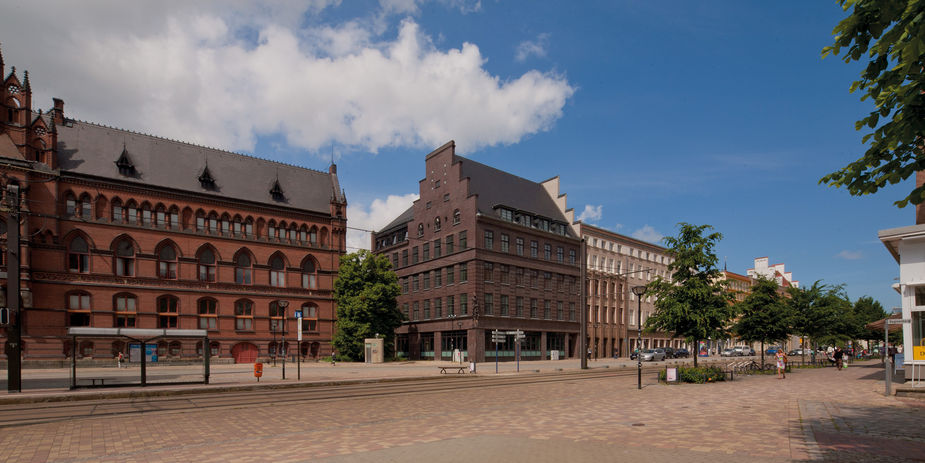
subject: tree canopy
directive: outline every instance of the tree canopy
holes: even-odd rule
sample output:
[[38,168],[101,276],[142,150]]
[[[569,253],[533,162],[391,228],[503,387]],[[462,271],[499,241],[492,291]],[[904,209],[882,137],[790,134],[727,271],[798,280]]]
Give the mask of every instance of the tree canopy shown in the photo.
[[740,316],[732,329],[740,339],[749,343],[754,342],[762,342],[761,351],[762,365],[764,361],[764,345],[786,339],[791,330],[791,309],[781,296],[777,282],[760,276],[743,302],[736,305]]
[[[646,320],[645,326],[647,330],[659,330],[673,333],[694,346],[699,340],[727,338],[728,334],[727,328],[734,311],[729,303],[731,296],[725,291],[725,283],[720,274],[714,249],[717,242],[723,238],[717,231],[704,236],[707,231],[714,230],[712,226],[680,223],[678,236],[664,238],[669,254],[673,260],[668,266],[670,280],[659,276],[648,285],[647,294],[655,296],[655,313]],[[694,355],[695,366],[698,360]]]
[[[833,29],[834,44],[823,49],[822,56],[837,55],[846,48],[843,58],[846,63],[867,61],[867,65],[858,80],[851,85],[850,92],[862,91],[862,100],[871,99],[876,107],[868,115],[856,122],[856,130],[871,129],[863,138],[865,145],[870,141],[870,146],[860,158],[837,171],[824,176],[819,182],[838,187],[846,187],[850,194],[858,196],[877,192],[880,188],[905,180],[917,171],[925,169],[925,156],[921,155],[921,137],[925,132],[925,16],[925,2],[914,0],[837,0],[844,10],[853,11]],[[904,198],[895,202],[898,207],[905,207],[908,203],[919,204],[925,199],[925,187],[916,187]]]
[[385,355],[390,356],[394,349],[393,332],[401,325],[403,317],[397,305],[397,300],[400,290],[396,274],[391,270],[391,263],[386,256],[374,254],[366,250],[361,250],[355,253],[347,254],[341,257],[338,277],[334,284],[334,296],[337,307],[337,319],[335,323],[335,333],[332,341],[338,355],[342,358],[352,360],[361,360],[364,354],[364,340],[379,335],[385,337]]

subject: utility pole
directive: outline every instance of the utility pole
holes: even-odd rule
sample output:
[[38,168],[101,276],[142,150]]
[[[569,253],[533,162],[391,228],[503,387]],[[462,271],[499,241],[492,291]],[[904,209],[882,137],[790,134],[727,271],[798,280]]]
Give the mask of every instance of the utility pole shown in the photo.
[[21,392],[21,328],[20,285],[20,231],[19,226],[20,212],[19,185],[8,185],[6,198],[8,210],[7,221],[7,301],[9,313],[9,324],[7,328],[7,338],[5,348],[8,364],[8,392]]

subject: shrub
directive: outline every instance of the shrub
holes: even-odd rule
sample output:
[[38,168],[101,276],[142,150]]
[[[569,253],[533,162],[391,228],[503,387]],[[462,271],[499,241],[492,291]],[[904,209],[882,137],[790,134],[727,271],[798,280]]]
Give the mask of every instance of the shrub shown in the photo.
[[[707,382],[725,381],[725,376],[724,371],[719,367],[714,366],[696,367],[692,367],[678,366],[678,377],[681,382],[694,383],[701,384]],[[659,381],[666,381],[666,370],[659,371]]]

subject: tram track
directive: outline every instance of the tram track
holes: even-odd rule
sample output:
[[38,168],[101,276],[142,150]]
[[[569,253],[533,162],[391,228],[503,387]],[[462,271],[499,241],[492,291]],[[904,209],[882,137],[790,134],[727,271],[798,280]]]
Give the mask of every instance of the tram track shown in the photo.
[[[88,419],[137,414],[165,413],[275,406],[306,402],[322,402],[447,392],[464,388],[491,388],[525,386],[549,383],[593,380],[636,375],[636,369],[593,369],[576,371],[563,371],[495,376],[471,376],[467,375],[411,378],[399,380],[354,382],[317,384],[307,383],[302,386],[279,388],[250,388],[246,390],[212,391],[180,395],[137,397],[118,397],[78,401],[21,403],[0,405],[0,428],[71,420]],[[644,375],[658,371],[661,367],[644,368]]]

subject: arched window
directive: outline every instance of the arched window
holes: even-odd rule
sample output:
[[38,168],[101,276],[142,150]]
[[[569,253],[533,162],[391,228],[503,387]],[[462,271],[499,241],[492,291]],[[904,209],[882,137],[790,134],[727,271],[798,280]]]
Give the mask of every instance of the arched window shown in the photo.
[[306,289],[317,289],[317,268],[313,259],[308,257],[302,265],[302,287]]
[[277,233],[277,229],[275,221],[270,221],[268,224],[268,239],[271,240],[275,240],[278,238]]
[[80,210],[79,215],[85,219],[92,219],[91,210],[91,200],[88,194],[84,193],[81,197],[79,202]]
[[235,329],[239,331],[253,331],[253,301],[243,299],[235,302]]
[[310,230],[308,238],[309,238],[309,243],[313,246],[317,246],[318,236],[317,228],[313,226]]
[[270,285],[276,287],[285,287],[286,285],[285,267],[283,259],[277,255],[272,257],[269,263],[270,265]]
[[[214,357],[219,356],[220,348],[220,343],[216,342],[210,342],[209,347],[210,345],[210,356]],[[198,340],[196,347],[196,352],[198,356],[203,356],[203,342]]]
[[318,307],[312,303],[306,303],[302,305],[302,325],[301,327],[302,331],[317,331]]
[[418,224],[417,231],[418,236],[420,237],[424,235],[424,227],[423,223],[419,223],[421,224]]
[[235,282],[238,284],[243,284],[250,285],[252,282],[252,264],[250,256],[245,252],[241,252],[235,259]]
[[131,241],[127,239],[122,239],[116,244],[115,251],[115,274],[119,276],[132,276],[136,273],[134,271],[135,259],[135,250]]
[[254,225],[253,219],[249,218],[245,221],[244,228],[244,232],[245,236],[249,237],[253,237],[254,236],[253,223]]
[[125,212],[128,223],[133,224],[137,224],[137,208],[136,204],[132,199],[126,203],[126,208]]
[[459,224],[460,222],[460,213],[459,209],[455,209],[453,213],[453,224]]
[[91,317],[90,294],[79,292],[68,293],[68,326],[90,326],[91,322]]
[[82,237],[78,236],[71,240],[68,252],[68,268],[70,272],[85,273],[89,273],[89,248],[87,243]]
[[235,216],[233,222],[233,232],[235,236],[240,236],[242,232],[242,224],[241,217],[239,216]]
[[114,301],[115,314],[114,317],[114,327],[127,327],[131,328],[136,326],[137,300],[135,296],[130,294],[122,294],[115,296]]
[[172,245],[167,244],[167,245],[162,246],[158,253],[158,277],[165,279],[177,279],[177,254]]
[[206,232],[206,217],[202,211],[197,211],[196,216],[196,231],[201,232]]
[[199,329],[210,330],[217,330],[217,302],[215,299],[207,298],[201,298],[198,303]]
[[152,210],[149,204],[145,203],[141,206],[142,221],[143,226],[151,227],[153,222]]
[[77,213],[77,203],[76,198],[73,193],[67,193],[65,200],[65,212],[66,216],[75,216]]
[[200,253],[198,257],[198,273],[200,281],[212,282],[216,280],[216,273],[215,256],[212,250],[208,248],[204,248]]
[[221,218],[221,229],[223,234],[228,236],[231,232],[231,223],[230,218],[228,214],[223,214]]
[[308,238],[308,233],[306,228],[303,224],[299,230],[299,236],[298,238],[301,243],[304,244],[307,242]]
[[208,220],[209,233],[216,234],[219,232],[219,220],[217,214],[214,212],[210,213]]
[[434,220],[434,230],[436,231],[440,231],[441,229],[441,222],[440,217],[436,217]]
[[176,206],[172,206],[169,211],[169,226],[174,229],[180,229],[180,223],[179,208]]
[[158,328],[178,328],[178,299],[173,296],[163,296],[157,299]]
[[283,332],[285,328],[286,308],[278,301],[272,301],[269,306],[270,328],[270,332]]
[[117,199],[112,201],[112,222],[118,223],[122,223],[124,220],[124,211],[123,206],[121,201]]
[[156,209],[155,214],[156,226],[159,228],[167,228],[168,224],[168,218],[166,208],[162,205],[158,205]]

